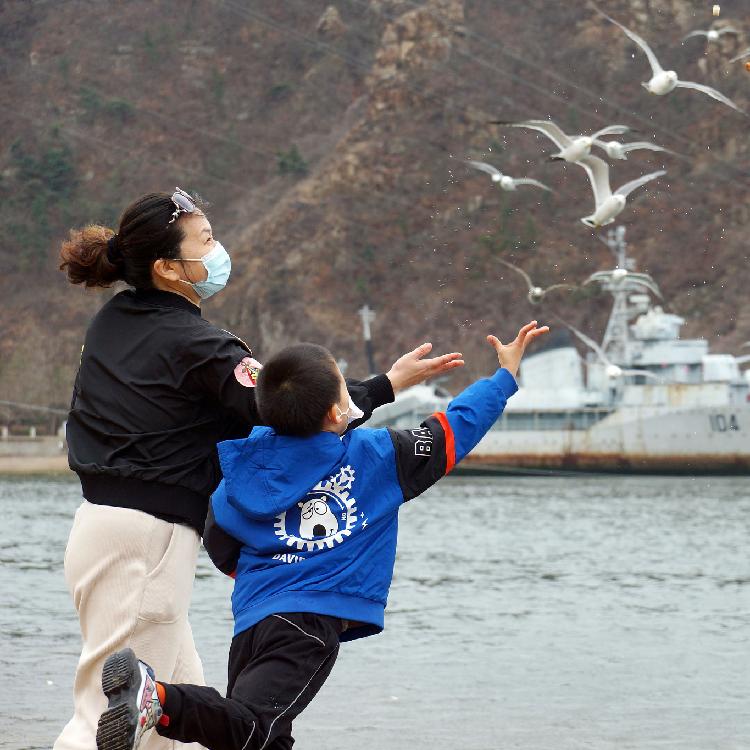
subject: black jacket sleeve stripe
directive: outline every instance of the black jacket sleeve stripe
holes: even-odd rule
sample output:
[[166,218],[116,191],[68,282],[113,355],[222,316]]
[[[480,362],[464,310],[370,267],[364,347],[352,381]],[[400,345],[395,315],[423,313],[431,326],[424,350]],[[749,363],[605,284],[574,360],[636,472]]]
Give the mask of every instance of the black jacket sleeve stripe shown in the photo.
[[406,502],[422,493],[446,474],[449,469],[447,453],[445,428],[436,414],[427,418],[418,429],[404,430],[388,428],[394,446],[397,466],[397,476]]

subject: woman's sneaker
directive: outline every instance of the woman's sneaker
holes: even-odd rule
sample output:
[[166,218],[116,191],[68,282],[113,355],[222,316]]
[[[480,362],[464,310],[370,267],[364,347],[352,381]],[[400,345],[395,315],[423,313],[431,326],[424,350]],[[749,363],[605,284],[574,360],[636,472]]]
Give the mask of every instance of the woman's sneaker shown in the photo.
[[110,655],[105,662],[102,675],[102,688],[109,701],[108,709],[100,716],[96,737],[98,750],[135,750],[144,734],[158,723],[163,711],[158,697],[155,676],[150,666],[138,660],[133,651],[128,648]]

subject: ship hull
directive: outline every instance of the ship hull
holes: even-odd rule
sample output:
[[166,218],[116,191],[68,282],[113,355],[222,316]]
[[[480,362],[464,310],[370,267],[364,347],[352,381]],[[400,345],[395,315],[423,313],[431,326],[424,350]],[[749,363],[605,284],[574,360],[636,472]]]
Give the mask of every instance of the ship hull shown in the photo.
[[750,405],[727,407],[699,407],[684,409],[649,407],[617,410],[587,429],[512,429],[512,419],[505,423],[501,420],[461,464],[465,473],[529,473],[566,472],[676,474],[750,474]]

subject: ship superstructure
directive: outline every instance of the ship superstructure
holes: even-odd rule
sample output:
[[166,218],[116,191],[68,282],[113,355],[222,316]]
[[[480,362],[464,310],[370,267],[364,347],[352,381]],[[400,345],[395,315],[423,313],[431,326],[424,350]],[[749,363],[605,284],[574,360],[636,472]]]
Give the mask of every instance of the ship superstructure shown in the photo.
[[[519,391],[508,403],[505,413],[462,465],[468,470],[545,472],[550,471],[597,471],[714,473],[750,473],[750,370],[740,370],[750,358],[710,352],[707,340],[679,338],[685,319],[664,309],[658,284],[648,275],[636,272],[634,261],[627,256],[623,226],[609,232],[607,243],[615,254],[616,266],[612,270],[599,272],[589,278],[613,296],[613,307],[600,345],[571,326],[572,333],[587,344],[584,358],[573,344],[552,348],[525,358],[521,363]],[[448,402],[435,393],[407,393],[389,409],[379,409],[373,419],[398,426],[412,426]]]

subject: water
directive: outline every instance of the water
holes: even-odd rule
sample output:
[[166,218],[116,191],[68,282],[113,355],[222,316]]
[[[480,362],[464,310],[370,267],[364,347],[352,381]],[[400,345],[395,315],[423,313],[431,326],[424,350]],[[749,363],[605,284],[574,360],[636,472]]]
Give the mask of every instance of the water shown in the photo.
[[[745,478],[541,478],[448,479],[402,509],[398,561],[383,635],[344,645],[329,682],[296,724],[298,747],[369,750],[455,747],[464,749],[521,748],[540,750],[659,748],[735,750],[750,748],[750,568],[750,482]],[[3,531],[0,544],[0,662],[3,678],[0,682],[0,748],[48,748],[70,715],[72,678],[79,648],[78,624],[63,580],[62,555],[80,490],[73,480],[36,479],[0,480]],[[215,572],[202,555],[194,593],[191,619],[209,683],[223,689],[231,625],[229,598],[231,582]]]

